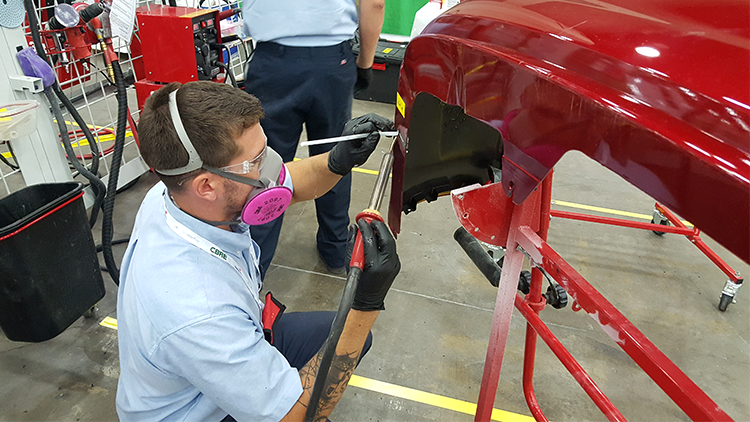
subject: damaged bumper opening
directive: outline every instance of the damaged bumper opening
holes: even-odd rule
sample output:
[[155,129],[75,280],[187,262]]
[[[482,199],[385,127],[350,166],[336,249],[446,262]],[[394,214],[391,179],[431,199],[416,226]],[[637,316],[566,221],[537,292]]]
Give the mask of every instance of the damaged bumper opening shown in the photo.
[[417,95],[413,104],[406,143],[402,140],[394,148],[393,177],[389,221],[395,233],[399,231],[401,212],[408,213],[415,211],[419,202],[426,201],[431,202],[452,190],[477,183],[482,184],[499,181],[503,147],[503,141],[500,132],[491,126],[466,114],[461,107],[445,103],[431,94],[424,92]]

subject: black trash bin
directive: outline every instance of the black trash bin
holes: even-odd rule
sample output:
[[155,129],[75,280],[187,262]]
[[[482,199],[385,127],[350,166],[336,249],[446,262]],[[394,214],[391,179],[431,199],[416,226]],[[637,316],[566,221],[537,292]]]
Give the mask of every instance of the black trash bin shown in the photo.
[[82,184],[76,182],[31,185],[0,200],[0,327],[8,339],[16,341],[37,342],[48,340],[58,335],[104,297],[105,291],[100,267],[83,200]]

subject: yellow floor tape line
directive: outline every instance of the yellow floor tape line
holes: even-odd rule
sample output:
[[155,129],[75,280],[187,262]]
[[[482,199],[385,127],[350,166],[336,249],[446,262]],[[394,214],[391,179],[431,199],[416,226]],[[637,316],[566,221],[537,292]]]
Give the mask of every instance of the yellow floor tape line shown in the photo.
[[[113,134],[105,134],[103,135],[99,135],[98,138],[99,143],[114,141],[116,136]],[[82,138],[77,141],[72,142],[71,144],[73,147],[80,146],[88,146],[89,142],[84,138]],[[126,130],[125,138],[133,137],[132,135],[132,131]],[[96,134],[94,137],[97,138]]]
[[[115,140],[115,134],[106,134],[104,135],[98,135],[98,142],[101,143],[113,141]],[[83,138],[76,141],[71,142],[71,146],[75,148],[75,147],[79,147],[88,146],[89,142],[84,138]],[[125,135],[125,139],[134,137],[131,130],[127,130]],[[10,159],[13,155],[9,152],[5,152],[1,154],[7,159]],[[96,135],[93,136],[97,139]]]
[[616,215],[629,217],[650,220],[652,219],[652,215],[641,214],[624,211],[617,210],[594,206],[573,203],[564,201],[556,200],[552,200],[550,204],[561,206],[574,208],[611,214]]
[[[467,401],[460,400],[438,395],[367,378],[356,375],[352,375],[349,385],[375,392],[450,410],[471,415],[476,413],[477,405]],[[497,409],[493,409],[491,419],[496,421],[511,422],[528,422],[535,421],[533,417],[523,415]]]
[[100,325],[109,328],[116,330],[118,329],[117,324],[117,320],[113,318],[109,317],[105,317],[100,323]]
[[[356,375],[352,375],[348,385],[367,390],[445,409],[467,414],[472,415],[476,413],[477,405],[473,403],[443,396],[393,384],[363,377]],[[509,422],[531,422],[535,420],[531,417],[497,409],[493,409],[491,418],[496,421]],[[99,325],[112,329],[117,330],[117,320],[110,317],[105,317]]]
[[378,171],[365,169],[357,168],[353,168],[352,171],[355,172],[366,174],[375,175],[377,176],[379,173]]
[[[371,170],[358,168],[353,168],[352,171],[354,172],[366,174],[374,175],[378,176],[379,172],[375,170]],[[293,161],[299,161],[302,159],[294,157]]]
[[[553,199],[550,204],[561,206],[610,214],[615,215],[641,219],[652,220],[653,216],[652,215],[642,214],[606,208],[575,203]],[[373,175],[379,175],[378,171],[356,168],[351,171],[355,172]],[[693,227],[692,224],[682,219],[683,224],[689,227]],[[300,160],[299,158],[295,158],[294,161]]]
[[[585,210],[611,214],[647,220],[650,221],[654,217],[651,215],[635,213],[600,207],[580,204],[553,199],[551,202],[552,205],[555,205]],[[682,223],[691,228],[692,224],[683,220]]]

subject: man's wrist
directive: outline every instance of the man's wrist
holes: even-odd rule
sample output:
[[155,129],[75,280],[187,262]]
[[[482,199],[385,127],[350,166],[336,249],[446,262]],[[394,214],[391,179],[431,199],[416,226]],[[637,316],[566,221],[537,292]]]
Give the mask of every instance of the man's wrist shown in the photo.
[[372,322],[376,319],[380,312],[380,310],[366,311],[351,309],[348,314],[348,318],[353,318],[353,320],[362,323]]
[[356,62],[356,66],[361,69],[367,69],[372,67],[374,63],[374,57],[367,59],[362,55],[360,54],[357,58]]

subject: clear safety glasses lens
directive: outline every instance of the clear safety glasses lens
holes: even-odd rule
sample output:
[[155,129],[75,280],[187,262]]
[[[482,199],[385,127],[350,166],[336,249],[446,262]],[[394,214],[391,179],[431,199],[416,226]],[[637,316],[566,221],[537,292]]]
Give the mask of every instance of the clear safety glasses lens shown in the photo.
[[261,168],[265,157],[266,157],[268,146],[267,148],[267,144],[262,151],[258,156],[251,160],[245,160],[244,162],[220,168],[222,170],[230,173],[239,174],[247,174],[253,171]]

